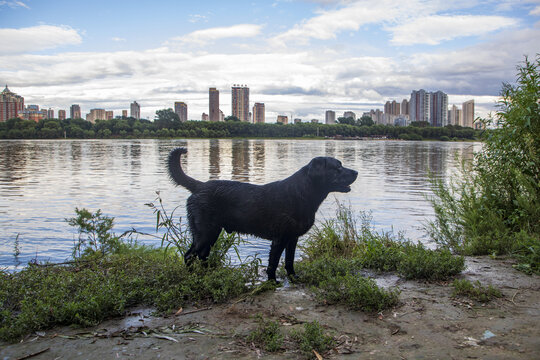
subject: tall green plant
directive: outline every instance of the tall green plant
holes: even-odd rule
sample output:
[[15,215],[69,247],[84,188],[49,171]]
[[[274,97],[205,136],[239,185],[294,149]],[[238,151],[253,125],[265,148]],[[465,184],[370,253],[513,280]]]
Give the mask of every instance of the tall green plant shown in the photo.
[[516,85],[503,84],[497,115],[486,120],[486,126],[496,128],[487,132],[483,148],[480,152],[476,153],[471,163],[462,165],[462,180],[449,184],[434,181],[433,187],[434,196],[432,200],[436,216],[434,221],[428,224],[428,231],[434,240],[464,254],[516,254],[527,266],[530,271],[539,271],[538,255],[540,247],[540,55],[533,62],[526,58],[518,68]]
[[71,226],[78,228],[79,236],[73,250],[73,257],[77,258],[83,255],[95,253],[105,254],[117,250],[121,243],[120,238],[114,235],[112,231],[114,224],[114,218],[103,215],[100,209],[93,213],[84,208],[80,209],[76,208],[76,217],[70,218],[64,220]]

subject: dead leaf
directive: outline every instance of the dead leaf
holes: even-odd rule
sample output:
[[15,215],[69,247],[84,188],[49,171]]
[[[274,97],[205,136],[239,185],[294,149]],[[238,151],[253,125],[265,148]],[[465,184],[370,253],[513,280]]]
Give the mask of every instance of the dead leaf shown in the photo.
[[314,350],[312,350],[314,354],[317,358],[319,360],[323,360],[323,358],[317,351],[313,349]]
[[177,316],[181,314],[183,310],[183,309],[181,306],[179,309],[175,314],[175,316]]
[[178,339],[177,341],[176,339],[169,336],[157,334],[151,334],[155,337],[161,339],[163,339],[171,341],[176,342],[178,343]]

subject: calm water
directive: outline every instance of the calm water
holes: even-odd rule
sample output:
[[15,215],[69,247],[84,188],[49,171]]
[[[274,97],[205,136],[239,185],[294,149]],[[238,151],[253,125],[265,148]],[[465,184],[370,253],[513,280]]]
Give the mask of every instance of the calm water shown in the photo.
[[[185,189],[174,187],[167,177],[165,162],[170,150],[178,146],[187,146],[189,150],[184,166],[187,173],[200,180],[217,179],[230,179],[262,184],[289,176],[316,156],[331,156],[340,159],[346,167],[351,167],[360,173],[349,194],[331,194],[323,204],[317,215],[317,220],[329,219],[334,213],[337,200],[350,204],[354,211],[371,211],[375,227],[379,230],[403,230],[409,238],[427,242],[421,223],[433,217],[433,210],[424,197],[429,191],[428,168],[438,177],[448,178],[454,175],[460,157],[470,157],[482,144],[474,143],[379,141],[290,140],[29,140],[0,141],[0,268],[14,268],[18,263],[24,266],[30,259],[61,261],[69,259],[77,233],[63,219],[75,216],[75,207],[93,210],[102,209],[103,213],[115,218],[115,232],[119,234],[133,227],[140,231],[153,232],[156,217],[144,204],[153,201],[159,190],[167,209],[171,210],[181,204],[176,214],[185,216],[184,204],[189,193]],[[242,247],[243,255],[259,253],[266,258],[270,242],[253,238],[250,245]],[[15,241],[18,233],[20,256],[14,257]],[[143,242],[158,244],[155,240],[139,239]]]

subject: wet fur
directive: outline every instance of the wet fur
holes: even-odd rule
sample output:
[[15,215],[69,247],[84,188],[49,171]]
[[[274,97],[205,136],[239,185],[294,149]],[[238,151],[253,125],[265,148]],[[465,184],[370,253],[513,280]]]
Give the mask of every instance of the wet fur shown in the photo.
[[349,185],[355,182],[358,172],[342,167],[339,161],[330,157],[316,157],[308,164],[286,179],[262,185],[257,185],[235,181],[213,180],[202,182],[187,176],[183,171],[180,164],[180,156],[188,151],[184,148],[177,148],[170,153],[168,161],[169,173],[173,181],[189,190],[192,194],[187,201],[187,209],[189,224],[193,239],[192,245],[185,255],[186,263],[195,256],[203,260],[207,258],[222,229],[231,232],[249,234],[272,241],[267,272],[269,280],[275,280],[275,273],[282,253],[285,249],[285,266],[288,276],[295,276],[293,263],[298,238],[307,232],[314,224],[316,210],[331,191],[346,192],[350,191]]

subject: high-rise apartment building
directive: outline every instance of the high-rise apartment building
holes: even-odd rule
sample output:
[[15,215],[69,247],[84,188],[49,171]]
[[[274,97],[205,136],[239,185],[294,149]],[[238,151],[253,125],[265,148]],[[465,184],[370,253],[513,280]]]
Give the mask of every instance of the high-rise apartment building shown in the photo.
[[384,113],[390,115],[396,115],[394,116],[400,115],[400,103],[397,103],[394,99],[392,102],[388,101],[386,103],[384,107]]
[[329,110],[327,110],[325,114],[325,123],[328,124],[335,124],[336,120],[336,115],[335,111]]
[[106,120],[107,118],[107,113],[105,109],[91,109],[89,114],[86,115],[86,121],[88,121],[92,123],[95,123],[96,120]]
[[112,120],[114,117],[114,112],[112,111],[106,111],[105,114],[106,120]]
[[420,121],[429,121],[429,117],[430,111],[429,107],[430,103],[429,98],[429,93],[422,89],[417,91],[415,90],[412,91],[411,96],[409,103],[409,113],[411,122]]
[[405,115],[409,115],[409,101],[407,99],[403,99],[403,101],[401,103],[401,110],[400,114]]
[[140,106],[135,100],[134,102],[130,104],[130,116],[136,119],[140,119]]
[[27,105],[21,114],[17,115],[25,120],[29,120],[33,121],[38,122],[43,119],[46,119],[48,114],[46,109],[41,109],[40,111],[39,105]]
[[448,121],[449,125],[455,125],[462,126],[463,123],[462,118],[462,111],[454,104],[448,112]]
[[204,121],[209,121],[209,117],[208,114],[207,114],[203,112],[201,116],[201,120]]
[[209,121],[218,122],[220,119],[219,98],[219,91],[215,88],[209,88],[209,111],[208,118],[209,116]]
[[128,116],[128,111],[126,110],[122,110],[122,116],[123,118],[127,118]]
[[179,117],[180,121],[183,122],[187,121],[187,104],[184,102],[175,102],[174,105],[175,112]]
[[24,110],[24,98],[10,91],[7,85],[0,95],[0,122],[4,122],[12,118],[17,118]]
[[58,120],[60,120],[61,121],[66,119],[66,111],[61,109],[62,110],[58,110]]
[[70,118],[73,119],[80,119],[82,118],[81,113],[81,109],[79,105],[77,104],[72,104],[70,108]]
[[430,105],[429,103],[430,112],[429,121],[431,126],[438,127],[443,127],[448,125],[448,95],[441,91],[437,91],[429,94]]
[[474,100],[475,99],[464,102],[462,105],[462,110],[463,126],[466,127],[471,127],[472,129],[474,122],[474,114],[475,110],[474,105]]
[[253,123],[265,123],[265,104],[263,103],[255,103],[253,107]]
[[231,104],[232,110],[232,115],[244,122],[249,122],[249,88],[244,85],[234,85],[231,89],[231,94],[232,100]]
[[45,118],[50,119],[54,119],[54,110],[50,108],[47,111],[47,117]]
[[354,112],[350,111],[346,111],[345,113],[344,111],[343,117],[346,118],[353,118],[351,119],[356,120],[356,114]]
[[277,123],[281,123],[285,125],[288,124],[288,116],[284,115],[278,115],[277,118]]

